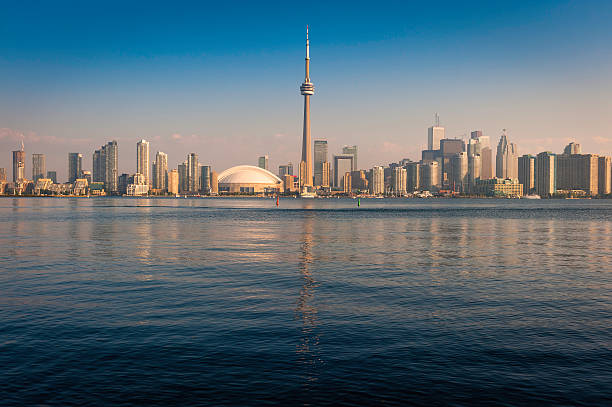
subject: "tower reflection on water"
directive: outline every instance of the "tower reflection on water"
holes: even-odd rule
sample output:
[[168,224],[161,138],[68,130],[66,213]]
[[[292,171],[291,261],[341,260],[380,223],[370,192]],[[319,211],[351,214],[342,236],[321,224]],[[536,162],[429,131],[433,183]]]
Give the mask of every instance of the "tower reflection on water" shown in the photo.
[[[314,261],[313,250],[314,213],[305,212],[303,215],[303,235],[301,246],[300,258],[298,264],[299,273],[302,280],[302,284],[296,306],[295,313],[295,319],[302,322],[300,340],[296,347],[297,359],[299,365],[302,371],[304,381],[303,385],[307,387],[317,381],[318,377],[318,370],[322,363],[319,350],[320,340],[317,330],[318,324],[318,310],[316,306],[315,296],[318,283],[313,274],[313,265]],[[305,203],[305,210],[312,203]]]

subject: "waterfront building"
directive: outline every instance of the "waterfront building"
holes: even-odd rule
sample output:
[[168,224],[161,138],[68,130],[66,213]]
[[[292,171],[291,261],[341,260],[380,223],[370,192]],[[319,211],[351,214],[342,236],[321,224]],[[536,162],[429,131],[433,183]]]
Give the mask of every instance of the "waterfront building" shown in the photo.
[[118,192],[118,147],[117,142],[113,140],[104,145],[99,149],[94,151],[93,158],[92,178],[93,182],[100,182],[104,183],[107,194],[113,194]]
[[496,174],[497,178],[506,179],[518,179],[518,150],[515,144],[508,141],[506,130],[504,129],[499,141],[497,148],[496,163]]
[[184,162],[178,165],[178,169],[179,185],[178,189],[179,193],[184,194],[188,192],[189,190],[188,176],[188,172],[187,169],[188,165],[187,161]]
[[50,191],[53,184],[52,180],[48,178],[40,177],[34,182],[35,186],[34,187],[34,195],[37,195],[46,194]]
[[392,193],[396,196],[402,196],[406,195],[406,173],[407,173],[406,169],[400,166],[396,166],[398,167],[393,168],[392,173],[392,183],[391,181]]
[[41,178],[45,178],[46,170],[46,162],[44,154],[32,154],[32,180],[36,185],[37,180]]
[[609,195],[612,191],[612,158],[608,156],[600,156],[598,160],[598,191],[600,195]]
[[328,144],[327,140],[323,140],[314,140],[314,186],[317,187],[323,186],[323,164],[329,160],[327,159],[328,153]]
[[206,194],[210,194],[211,192],[211,173],[212,171],[211,166],[207,165],[201,165],[200,168],[200,188],[201,192],[205,193]]
[[200,189],[200,185],[199,181],[200,179],[199,162],[198,155],[194,153],[190,153],[187,158],[187,188],[188,192],[193,194],[198,193]]
[[137,173],[130,176],[129,179],[126,191],[126,195],[131,196],[143,196],[148,195],[149,190],[149,186],[147,182],[147,177],[143,174]]
[[440,188],[440,163],[437,161],[430,161],[428,162],[421,163],[420,168],[420,189],[425,190],[434,190]]
[[168,168],[168,157],[166,153],[160,152],[156,153],[155,161],[152,168],[152,181],[153,188],[161,191],[162,193],[167,190]]
[[4,168],[0,168],[0,182],[6,182],[7,178],[6,173],[6,169]]
[[352,155],[353,157],[353,171],[357,170],[359,169],[358,164],[358,147],[355,145],[350,146],[348,145],[344,145],[342,149],[342,154],[345,155]]
[[565,146],[563,154],[568,155],[578,154],[582,154],[581,148],[580,144],[574,142],[570,142],[567,146]]
[[74,183],[76,179],[80,178],[80,174],[82,169],[82,154],[78,153],[68,153],[68,183]]
[[299,191],[299,182],[300,181],[296,182],[296,177],[290,174],[286,174],[282,176],[284,192],[287,194],[295,193],[295,192]]
[[309,68],[310,64],[309,49],[309,36],[308,27],[307,25],[306,38],[305,78],[299,90],[304,97],[304,121],[302,145],[302,153],[299,176],[301,192],[305,192],[308,188],[313,186],[313,165],[311,145],[310,105],[310,98],[314,93],[314,84],[310,81]]
[[351,194],[352,192],[352,181],[351,172],[346,172],[343,177],[343,190],[345,194]]
[[353,154],[342,154],[333,156],[334,164],[333,172],[334,176],[334,187],[342,189],[343,187],[342,181],[344,179],[339,177],[341,174],[345,174],[347,172],[351,172],[355,170],[354,159],[355,158]]
[[371,174],[370,193],[374,195],[383,195],[385,191],[384,178],[384,169],[380,166],[376,166],[371,169]]
[[177,169],[174,169],[168,172],[168,193],[172,195],[177,195],[179,192],[179,173]]
[[351,172],[351,187],[352,191],[367,192],[369,183],[366,174],[365,170],[358,170]]
[[85,170],[81,170],[80,174],[78,179],[83,179],[87,180],[88,185],[92,183],[92,175],[90,171]]
[[137,142],[136,167],[136,172],[143,175],[145,179],[145,185],[151,185],[150,168],[150,161],[149,146],[149,142],[143,139]]
[[259,168],[261,168],[267,170],[269,169],[269,159],[268,155],[263,155],[265,156],[260,156],[258,159],[258,164]]
[[89,186],[87,179],[81,178],[77,178],[72,185],[72,189],[71,193],[74,195],[79,196],[87,195],[88,194]]
[[466,152],[461,152],[454,155],[451,160],[452,170],[452,177],[451,181],[453,189],[453,191],[460,192],[467,192],[469,183],[468,176],[468,157]]
[[435,158],[440,160],[441,164],[441,179],[440,181],[442,185],[447,187],[451,185],[454,179],[452,162],[454,156],[465,151],[465,144],[463,140],[459,139],[442,139],[440,142],[440,154]]
[[550,152],[541,152],[536,156],[535,169],[535,186],[536,194],[542,197],[548,197],[556,193],[556,174],[557,170],[556,159],[556,155]]
[[25,161],[26,157],[23,140],[21,142],[20,150],[12,151],[13,157],[13,183],[16,183],[25,180],[26,176],[25,169]]
[[494,179],[481,180],[483,179],[476,180],[475,187],[475,192],[480,195],[504,197],[521,197],[523,194],[523,186],[519,183],[517,179],[510,179],[492,178]]
[[415,162],[411,162],[404,165],[405,170],[406,168],[406,192],[411,193],[418,190],[420,186],[420,164]]
[[481,179],[481,171],[482,167],[481,162],[481,154],[475,154],[468,157],[468,163],[467,186],[467,191],[474,192],[475,188],[475,184],[476,180]]
[[518,178],[519,182],[523,185],[523,195],[530,195],[534,193],[536,189],[536,172],[535,168],[536,164],[536,157],[532,155],[524,155],[518,158]]
[[218,185],[218,176],[217,172],[213,171],[211,173],[211,194],[215,194],[214,195],[218,194],[219,190]]
[[591,154],[575,154],[569,155],[565,154],[557,155],[556,189],[566,191],[581,190],[590,195],[598,195],[598,156]]
[[240,165],[228,169],[219,174],[218,179],[218,186],[219,192],[224,193],[260,194],[269,193],[279,193],[283,186],[283,181],[278,177],[272,173],[259,167],[244,165]]
[[320,186],[324,188],[329,188],[331,185],[332,174],[332,170],[331,163],[326,161],[322,163],[321,181],[321,185]]
[[56,171],[47,171],[47,175],[46,178],[51,179],[52,183],[57,184],[57,175]]
[[125,173],[124,173],[118,176],[117,190],[118,195],[123,195],[127,194],[127,190],[128,186],[130,183],[130,175]]

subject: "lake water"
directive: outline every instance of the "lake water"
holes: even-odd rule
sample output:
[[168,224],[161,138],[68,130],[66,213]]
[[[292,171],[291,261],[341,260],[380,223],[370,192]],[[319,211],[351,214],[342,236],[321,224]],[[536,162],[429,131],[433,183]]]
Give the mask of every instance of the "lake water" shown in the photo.
[[612,200],[360,200],[315,200],[281,199],[279,209],[273,199],[18,199],[0,198],[0,404],[87,405],[263,405],[365,405],[475,405],[610,405],[612,401]]

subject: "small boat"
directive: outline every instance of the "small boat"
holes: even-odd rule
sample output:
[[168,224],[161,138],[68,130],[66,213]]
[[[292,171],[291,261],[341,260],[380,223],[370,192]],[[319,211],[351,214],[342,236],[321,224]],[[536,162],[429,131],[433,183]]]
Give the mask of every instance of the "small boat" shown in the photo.
[[528,195],[524,196],[524,199],[540,199],[542,198],[538,195]]

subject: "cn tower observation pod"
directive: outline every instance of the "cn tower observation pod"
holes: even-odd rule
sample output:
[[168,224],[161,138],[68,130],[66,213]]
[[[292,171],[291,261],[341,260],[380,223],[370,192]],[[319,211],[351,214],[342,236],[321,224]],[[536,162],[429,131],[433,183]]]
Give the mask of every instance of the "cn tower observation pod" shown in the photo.
[[218,181],[219,193],[233,193],[252,194],[277,193],[281,191],[283,186],[283,181],[278,177],[269,171],[255,166],[245,165],[241,165],[227,169],[219,174]]

